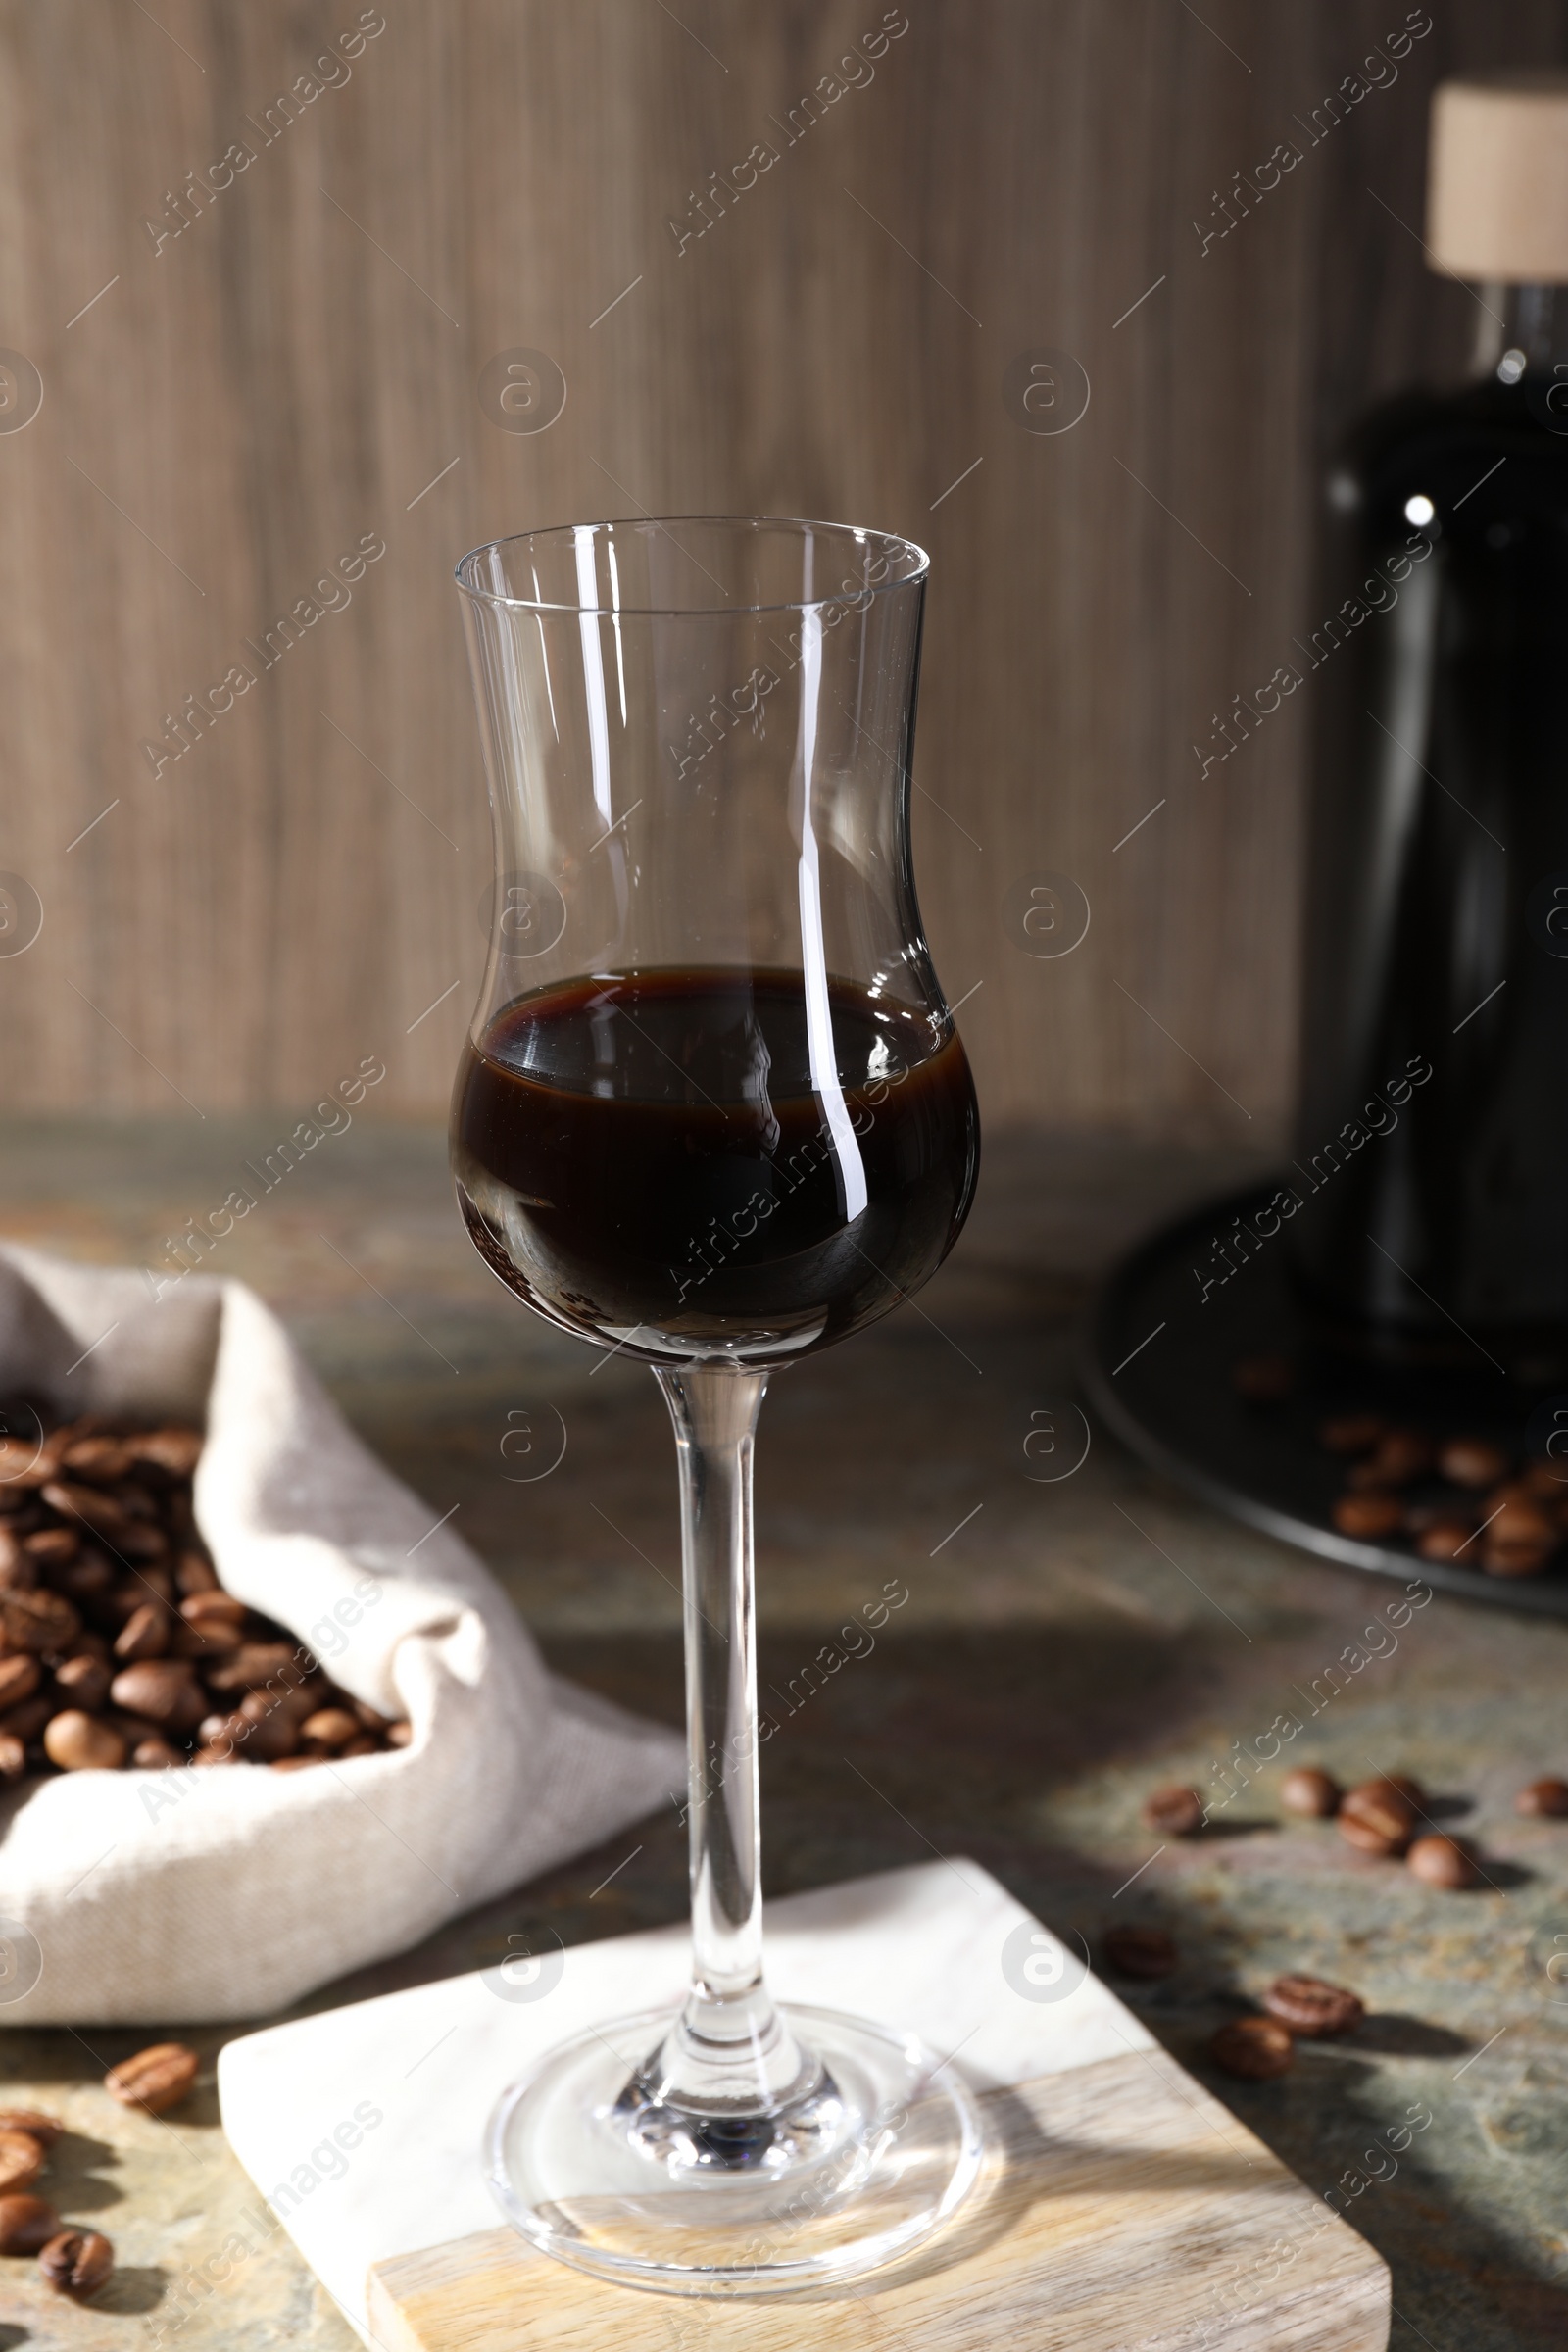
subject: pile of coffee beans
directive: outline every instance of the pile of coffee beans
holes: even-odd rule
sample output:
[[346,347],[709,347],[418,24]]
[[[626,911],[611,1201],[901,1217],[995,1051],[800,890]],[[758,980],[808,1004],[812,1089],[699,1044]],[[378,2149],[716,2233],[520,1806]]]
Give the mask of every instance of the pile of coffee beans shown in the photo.
[[[65,2127],[60,2118],[32,2109],[0,2110],[0,2257],[36,2256],[42,2277],[60,2293],[84,2301],[108,2280],[114,2270],[114,2249],[109,2239],[97,2231],[65,2225],[51,2203],[32,2189]],[[138,2053],[108,2073],[104,2086],[118,2102],[157,2116],[189,2094],[200,2067],[197,2054],[181,2044],[160,2044]]]
[[[1327,1451],[1347,1459],[1345,1490],[1333,1504],[1332,1521],[1338,1532],[1358,1542],[1405,1547],[1428,1562],[1460,1565],[1496,1577],[1530,1577],[1551,1566],[1568,1541],[1568,1464],[1523,1454],[1489,1438],[1460,1433],[1437,1434],[1397,1423],[1372,1410],[1340,1413],[1320,1425],[1318,1439]],[[1230,1369],[1233,1389],[1249,1404],[1264,1407],[1282,1404],[1296,1388],[1296,1367],[1285,1354],[1242,1357]]]
[[1435,1441],[1417,1430],[1393,1426],[1374,1414],[1354,1414],[1326,1421],[1318,1435],[1327,1449],[1348,1459],[1345,1492],[1334,1504],[1333,1521],[1340,1533],[1364,1541],[1407,1540],[1425,1561],[1473,1565],[1485,1574],[1509,1578],[1536,1575],[1552,1563],[1568,1537],[1568,1481],[1558,1475],[1556,1465],[1539,1457],[1522,1461],[1492,1441],[1460,1435]]
[[201,1433],[183,1426],[137,1427],[127,1420],[93,1414],[52,1427],[36,1407],[23,1401],[0,1409],[0,1427],[36,1434],[0,1437],[0,1784],[57,1771],[256,1764],[286,1771],[407,1745],[408,1722],[389,1719],[336,1688],[284,1627],[223,1591],[195,1524],[191,1485],[202,1446]]

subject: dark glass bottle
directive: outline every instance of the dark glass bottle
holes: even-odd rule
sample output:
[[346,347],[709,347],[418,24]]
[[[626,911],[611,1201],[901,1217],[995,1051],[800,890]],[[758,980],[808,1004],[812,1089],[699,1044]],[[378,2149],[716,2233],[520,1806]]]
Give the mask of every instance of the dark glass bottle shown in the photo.
[[1318,676],[1305,958],[1301,1106],[1294,1178],[1302,1205],[1289,1227],[1294,1277],[1319,1327],[1340,1346],[1385,1363],[1486,1371],[1489,1363],[1533,1386],[1559,1378],[1568,1363],[1568,287],[1483,288],[1485,343],[1473,379],[1453,391],[1408,393],[1380,408],[1355,429],[1330,473],[1320,622],[1303,651]]

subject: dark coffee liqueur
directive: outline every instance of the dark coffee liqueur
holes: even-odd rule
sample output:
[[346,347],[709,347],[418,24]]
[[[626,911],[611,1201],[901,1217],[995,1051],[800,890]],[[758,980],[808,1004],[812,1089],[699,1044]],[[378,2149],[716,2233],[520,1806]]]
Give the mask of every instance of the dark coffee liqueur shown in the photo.
[[652,1360],[714,1353],[757,1364],[812,1351],[861,1327],[929,1278],[956,1238],[972,1198],[978,1161],[978,1115],[966,1057],[950,1020],[917,1015],[846,983],[829,982],[819,1021],[808,1020],[805,980],[796,972],[721,967],[583,978],[517,999],[498,1013],[460,1066],[454,1104],[454,1157],[460,1200],[474,1243],[503,1281],[553,1322]]

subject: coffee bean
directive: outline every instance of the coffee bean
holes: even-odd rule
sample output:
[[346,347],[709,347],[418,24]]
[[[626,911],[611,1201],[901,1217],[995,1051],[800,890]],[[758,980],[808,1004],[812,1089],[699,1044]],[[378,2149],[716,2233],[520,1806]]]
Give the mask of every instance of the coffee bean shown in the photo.
[[76,1559],[80,1550],[80,1539],[73,1529],[61,1526],[51,1526],[36,1531],[21,1539],[24,1551],[41,1570],[66,1565]]
[[338,1749],[359,1735],[361,1727],[356,1716],[345,1708],[329,1707],[313,1712],[299,1727],[301,1740],[312,1741],[329,1749]]
[[1232,1366],[1232,1385],[1237,1394],[1247,1401],[1261,1403],[1277,1402],[1289,1396],[1294,1386],[1295,1374],[1290,1358],[1277,1354],[1264,1354],[1241,1358]]
[[148,1601],[137,1606],[122,1628],[114,1643],[115,1655],[127,1663],[162,1658],[168,1650],[172,1628],[168,1611],[159,1603]]
[[89,1713],[98,1713],[108,1697],[111,1678],[107,1664],[91,1654],[77,1651],[55,1668],[55,1686],[64,1694],[68,1704]]
[[171,1483],[184,1482],[192,1476],[204,1445],[202,1435],[191,1427],[171,1426],[127,1440],[127,1448],[140,1474],[157,1476]]
[[1332,1521],[1338,1531],[1355,1540],[1374,1542],[1396,1534],[1403,1525],[1404,1507],[1397,1497],[1388,1493],[1364,1492],[1342,1495],[1333,1503]]
[[1330,1451],[1353,1455],[1369,1451],[1383,1438],[1387,1426],[1381,1418],[1372,1414],[1355,1414],[1334,1418],[1322,1425],[1319,1434],[1321,1442]]
[[14,2129],[0,2130],[0,2194],[28,2189],[43,2166],[46,2151],[41,2141],[29,2132]]
[[219,1591],[219,1580],[211,1564],[203,1554],[188,1547],[179,1552],[174,1561],[173,1572],[176,1589],[181,1594],[192,1595]]
[[26,1768],[27,1754],[25,1742],[13,1732],[0,1730],[0,1781],[14,1781],[22,1777]]
[[1337,1812],[1341,1799],[1341,1789],[1333,1777],[1318,1767],[1295,1767],[1287,1773],[1281,1785],[1280,1801],[1287,1811],[1304,1817],[1328,1818]]
[[1559,1532],[1553,1520],[1540,1502],[1516,1486],[1510,1485],[1494,1491],[1488,1497],[1486,1542],[1491,1545],[1530,1545],[1544,1544],[1554,1546],[1559,1538]]
[[246,1752],[225,1741],[218,1744],[198,1746],[189,1758],[191,1766],[202,1768],[247,1765],[253,1760]]
[[58,1711],[59,1701],[57,1694],[45,1689],[29,1698],[5,1710],[0,1719],[0,1730],[17,1738],[25,1743],[37,1739],[52,1716]]
[[1381,1855],[1402,1854],[1414,1832],[1415,1810],[1403,1792],[1381,1781],[1365,1784],[1348,1793],[1342,1801],[1337,1826],[1346,1839],[1360,1850]]
[[1466,1560],[1479,1567],[1480,1557],[1476,1544],[1476,1522],[1447,1517],[1431,1521],[1417,1537],[1417,1550],[1424,1559],[1435,1562],[1450,1562]]
[[1480,1563],[1483,1573],[1507,1578],[1535,1575],[1548,1566],[1561,1539],[1554,1532],[1549,1537],[1532,1542],[1497,1542],[1490,1533],[1483,1539]]
[[1434,1886],[1451,1889],[1464,1888],[1474,1885],[1480,1874],[1472,1856],[1458,1840],[1444,1835],[1431,1835],[1417,1838],[1406,1855],[1407,1866],[1417,1878]]
[[42,1499],[65,1520],[84,1526],[110,1544],[113,1548],[122,1550],[122,1540],[130,1526],[129,1518],[119,1503],[111,1497],[86,1485],[51,1479],[42,1489]]
[[61,2119],[47,2112],[25,2108],[0,2108],[0,2131],[21,2131],[35,2138],[47,2152],[67,2128]]
[[276,1680],[287,1677],[292,1669],[297,1680],[302,1676],[297,1649],[288,1643],[245,1643],[238,1650],[210,1666],[206,1678],[210,1689],[221,1695],[260,1689]]
[[207,1710],[207,1702],[188,1661],[166,1659],[145,1659],[123,1668],[113,1680],[109,1693],[115,1705],[147,1719],[155,1730],[193,1731]]
[[1557,1817],[1568,1816],[1568,1782],[1555,1778],[1543,1778],[1519,1791],[1515,1800],[1515,1810],[1522,1814]]
[[127,1517],[122,1533],[116,1540],[116,1546],[123,1557],[136,1564],[162,1563],[169,1553],[169,1538],[159,1526],[137,1519]]
[[111,2241],[95,2230],[68,2230],[49,2241],[38,2254],[39,2268],[47,2282],[58,2291],[84,2300],[107,2282],[114,2270],[114,2253]]
[[1364,2019],[1364,2004],[1353,1991],[1308,1976],[1288,1974],[1278,1977],[1263,1997],[1266,2010],[1299,2038],[1324,2038],[1337,2036],[1352,2030]]
[[184,1766],[186,1760],[182,1752],[175,1750],[165,1739],[154,1737],[137,1741],[131,1750],[128,1760],[130,1768],[145,1770],[165,1770]]
[[412,1724],[406,1720],[396,1720],[388,1725],[385,1735],[387,1745],[392,1748],[405,1748],[412,1744],[414,1736]]
[[298,1745],[301,1717],[297,1709],[286,1701],[274,1701],[264,1691],[251,1691],[241,1699],[237,1713],[245,1727],[244,1736],[258,1759],[270,1762],[293,1752]]
[[108,1593],[116,1582],[115,1570],[107,1555],[95,1547],[81,1549],[77,1557],[70,1563],[49,1568],[46,1580],[52,1588],[79,1607],[84,1605],[90,1609]]
[[67,1771],[91,1769],[116,1770],[123,1764],[127,1744],[118,1732],[101,1718],[74,1708],[54,1715],[43,1730],[43,1745],[51,1762]]
[[1508,1456],[1500,1447],[1487,1441],[1461,1437],[1448,1440],[1440,1450],[1437,1467],[1441,1475],[1451,1483],[1467,1488],[1486,1489],[1507,1476],[1510,1465]]
[[345,1743],[337,1752],[340,1758],[344,1760],[372,1753],[382,1752],[382,1743],[373,1735],[362,1732]]
[[60,1456],[61,1469],[74,1478],[83,1479],[92,1484],[113,1485],[125,1476],[131,1467],[132,1455],[123,1440],[108,1436],[90,1436],[76,1440],[65,1447]]
[[71,1602],[50,1590],[27,1592],[0,1592],[0,1633],[7,1648],[43,1655],[69,1652],[81,1629],[80,1615]]
[[1145,1801],[1142,1808],[1142,1819],[1146,1827],[1169,1837],[1186,1837],[1196,1834],[1203,1825],[1205,1814],[1203,1799],[1196,1789],[1178,1786],[1167,1786],[1154,1790]]
[[0,2196],[0,2257],[35,2254],[62,2230],[56,2210],[42,2198],[23,2191]]
[[1369,1791],[1389,1789],[1419,1813],[1428,1803],[1427,1792],[1422,1784],[1410,1776],[1399,1774],[1382,1774],[1359,1786],[1351,1794],[1355,1797]]
[[277,1758],[272,1761],[270,1768],[275,1771],[285,1771],[298,1769],[326,1762],[327,1758],[321,1753],[296,1753]]
[[1276,2078],[1288,2072],[1294,2063],[1295,2047],[1292,2034],[1281,2024],[1269,2017],[1247,2017],[1225,2025],[1211,2036],[1208,2046],[1211,2059],[1226,2072],[1242,2080],[1262,2081]]
[[24,1651],[0,1656],[0,1711],[33,1695],[38,1689],[42,1676],[42,1670],[34,1656]]
[[1557,1511],[1568,1496],[1568,1465],[1558,1460],[1538,1459],[1527,1462],[1515,1483],[1522,1492],[1551,1511]]
[[172,2042],[149,2046],[109,2071],[105,2079],[105,2086],[118,2103],[159,2115],[182,2101],[190,2092],[201,2064],[197,2053],[186,2046]]
[[1118,1974],[1136,1979],[1152,1981],[1168,1976],[1177,1967],[1178,1953],[1174,1938],[1164,1931],[1151,1927],[1128,1924],[1108,1929],[1102,1941],[1102,1954],[1106,1965]]
[[221,1625],[232,1628],[237,1634],[249,1614],[247,1604],[236,1595],[215,1589],[187,1594],[179,1601],[179,1614],[190,1624],[206,1628]]
[[1348,1476],[1351,1488],[1381,1490],[1404,1486],[1426,1475],[1432,1467],[1433,1449],[1429,1441],[1417,1431],[1393,1430],[1386,1433],[1366,1459],[1357,1463]]

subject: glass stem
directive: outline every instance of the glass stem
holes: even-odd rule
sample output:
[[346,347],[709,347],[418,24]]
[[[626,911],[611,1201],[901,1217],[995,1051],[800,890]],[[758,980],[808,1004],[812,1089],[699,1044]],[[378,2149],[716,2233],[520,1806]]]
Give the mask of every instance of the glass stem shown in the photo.
[[657,1370],[674,1426],[679,1463],[683,1555],[693,1981],[683,2015],[656,2061],[662,2100],[712,2116],[764,2115],[810,2087],[815,2073],[770,1999],[763,1983],[752,1484],[755,1430],[768,1375],[705,1364]]

